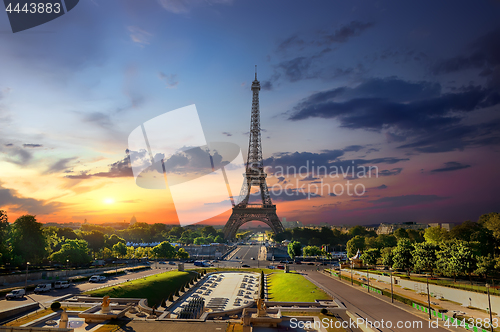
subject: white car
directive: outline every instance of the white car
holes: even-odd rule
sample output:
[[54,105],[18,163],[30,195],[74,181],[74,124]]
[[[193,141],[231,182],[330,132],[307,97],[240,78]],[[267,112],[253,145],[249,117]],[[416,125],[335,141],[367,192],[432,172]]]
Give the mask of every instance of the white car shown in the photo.
[[54,284],[54,288],[57,289],[61,289],[70,287],[70,285],[68,281],[56,281]]
[[50,291],[52,287],[51,288],[51,284],[38,284],[34,290],[34,293],[38,294],[39,293]]
[[92,276],[89,280],[89,282],[101,282],[106,281],[106,277],[97,275]]
[[6,298],[7,300],[19,298],[23,298],[25,295],[25,290],[23,289],[16,289],[6,295]]

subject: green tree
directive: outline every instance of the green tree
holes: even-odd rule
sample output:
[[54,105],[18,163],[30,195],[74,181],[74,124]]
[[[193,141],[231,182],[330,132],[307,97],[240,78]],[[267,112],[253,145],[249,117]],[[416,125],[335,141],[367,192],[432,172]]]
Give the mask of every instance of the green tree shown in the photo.
[[59,263],[65,265],[68,263],[71,265],[84,265],[90,263],[91,259],[89,255],[89,250],[87,242],[85,240],[75,239],[77,240],[68,239],[61,245],[61,249],[58,251],[53,253],[50,257],[51,260]]
[[287,247],[288,254],[293,260],[296,256],[300,256],[301,254],[302,245],[301,243],[297,241],[292,241],[294,242],[290,242]]
[[215,243],[224,243],[226,242],[224,238],[220,235],[217,235],[214,240]]
[[169,259],[175,257],[176,253],[176,251],[174,247],[168,242],[164,241],[152,248],[152,251],[156,258],[164,258]]
[[211,235],[214,237],[218,234],[217,233],[216,229],[212,226],[206,226],[201,229],[201,233],[203,237],[207,237]]
[[394,247],[386,247],[381,250],[381,255],[382,265],[383,265],[387,267],[392,267],[394,263],[393,260],[394,255],[393,253]]
[[100,250],[104,248],[105,244],[105,236],[103,232],[98,230],[93,230],[89,232],[82,232],[81,234],[82,238],[88,242],[88,246],[91,250],[93,254],[94,260],[96,255]]
[[394,248],[393,253],[394,254],[393,259],[393,269],[401,269],[406,271],[408,276],[412,267],[412,258],[413,246],[410,240],[406,238],[401,238],[398,242],[397,246]]
[[424,235],[425,241],[434,244],[438,244],[449,239],[449,232],[445,229],[438,226],[434,226],[436,227],[429,227],[425,229]]
[[47,252],[46,248],[47,246],[47,242],[42,229],[42,223],[37,222],[35,216],[31,215],[23,215],[14,222],[12,229],[12,251],[15,256],[18,256],[23,263],[28,262],[36,264],[41,262],[46,256]]
[[315,246],[307,246],[303,248],[303,255],[306,256],[319,256],[324,254],[324,253],[319,247]]
[[377,248],[371,248],[373,249],[368,249],[364,251],[360,258],[363,262],[365,265],[372,266],[376,265],[378,260],[380,256],[380,250]]
[[477,267],[474,273],[482,276],[486,279],[490,273],[496,270],[495,266],[496,262],[494,256],[490,254],[486,256],[481,256],[477,257]]
[[4,265],[9,259],[9,250],[8,241],[10,233],[10,225],[8,222],[8,216],[5,210],[0,210],[0,260]]
[[112,251],[118,256],[116,257],[121,257],[123,258],[127,253],[127,247],[123,242],[119,242],[114,245],[113,244]]
[[413,261],[414,269],[418,271],[426,270],[430,272],[432,276],[436,267],[437,258],[436,253],[439,248],[437,245],[429,242],[425,242],[421,243],[414,244],[414,249],[412,253],[413,255]]
[[208,244],[209,243],[206,238],[202,237],[198,237],[194,239],[194,243],[195,245],[199,245]]
[[184,248],[180,248],[178,249],[176,254],[177,258],[181,259],[185,259],[189,258],[189,254]]
[[348,241],[347,244],[346,248],[348,257],[352,257],[356,254],[358,250],[363,251],[365,248],[365,239],[364,237],[360,235],[356,235],[356,236]]
[[112,235],[108,237],[107,235],[105,238],[105,247],[112,249],[114,245],[120,242],[124,244],[126,244],[126,241],[122,238],[116,235],[117,234],[112,234]]
[[399,242],[400,239],[407,238],[409,239],[409,236],[407,230],[403,228],[399,228],[395,230],[393,234]]

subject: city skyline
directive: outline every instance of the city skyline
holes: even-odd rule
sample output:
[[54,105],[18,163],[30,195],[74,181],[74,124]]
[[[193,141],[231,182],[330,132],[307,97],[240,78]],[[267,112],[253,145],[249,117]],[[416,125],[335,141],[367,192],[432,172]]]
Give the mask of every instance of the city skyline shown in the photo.
[[[177,223],[177,218],[169,190],[148,190],[136,186],[127,158],[127,137],[134,128],[156,116],[195,103],[207,141],[236,143],[247,154],[252,94],[250,89],[256,63],[262,88],[260,96],[263,153],[270,189],[289,185],[291,195],[277,191],[271,194],[279,217],[306,223],[365,224],[414,221],[423,223],[475,221],[483,214],[499,211],[497,165],[500,160],[500,93],[499,3],[489,1],[444,3],[427,1],[416,3],[354,1],[347,3],[320,1],[312,4],[296,1],[254,2],[224,0],[210,1],[94,1],[82,2],[66,15],[38,27],[12,35],[6,15],[0,19],[2,50],[0,54],[0,209],[6,210],[12,222],[22,214],[35,214],[40,222],[121,222],[135,215],[140,222]],[[313,166],[339,169],[341,177],[326,176],[325,172],[284,174],[279,171]],[[333,185],[345,186],[347,182],[365,187],[363,196],[333,193]],[[366,179],[345,171],[347,167],[375,167],[378,175]],[[223,224],[229,219],[230,210],[201,224]],[[328,184],[328,191],[315,192],[315,185]]]

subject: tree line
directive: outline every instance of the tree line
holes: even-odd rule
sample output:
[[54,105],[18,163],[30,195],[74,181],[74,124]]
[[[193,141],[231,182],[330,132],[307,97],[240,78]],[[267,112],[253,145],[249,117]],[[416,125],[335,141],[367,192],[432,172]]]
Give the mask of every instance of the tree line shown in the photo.
[[427,272],[432,275],[437,274],[450,277],[467,276],[471,281],[474,274],[485,278],[500,269],[500,215],[496,213],[489,213],[481,216],[477,222],[467,221],[453,228],[449,231],[438,226],[418,230],[399,228],[390,234],[377,234],[360,226],[355,226],[345,233],[325,227],[319,229],[296,228],[277,235],[275,240],[289,239],[288,252],[291,258],[299,255],[310,256],[328,256],[327,245],[330,252],[338,248],[346,248],[348,258],[353,256],[359,251],[363,253],[360,258],[365,265],[371,266],[380,265],[409,273],[414,272]]
[[[207,244],[215,242],[224,243],[223,234],[211,226],[196,229],[192,228],[171,227],[164,224],[158,224],[136,223],[123,230],[116,230],[112,227],[88,224],[84,224],[77,231],[67,227],[58,227],[54,226],[46,227],[32,215],[23,215],[10,225],[6,211],[0,210],[0,263],[5,267],[15,268],[29,263],[33,265],[47,264],[53,262],[64,265],[79,266],[88,264],[95,259],[130,258],[189,258],[188,254],[183,248],[175,247],[170,243],[192,244]],[[126,246],[127,242],[145,243],[160,242],[156,247],[140,247]]]

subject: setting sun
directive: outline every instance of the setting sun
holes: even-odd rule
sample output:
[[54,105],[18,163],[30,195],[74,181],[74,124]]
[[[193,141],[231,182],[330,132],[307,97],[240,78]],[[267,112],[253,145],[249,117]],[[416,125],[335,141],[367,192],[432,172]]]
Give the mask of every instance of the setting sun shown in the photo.
[[111,204],[115,203],[115,200],[111,198],[106,198],[105,200],[104,198],[104,203],[107,204]]

